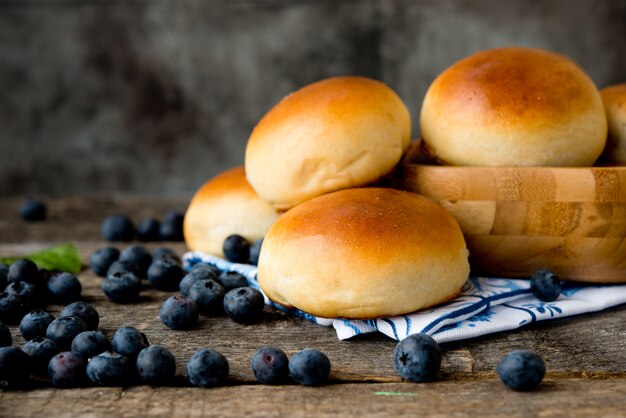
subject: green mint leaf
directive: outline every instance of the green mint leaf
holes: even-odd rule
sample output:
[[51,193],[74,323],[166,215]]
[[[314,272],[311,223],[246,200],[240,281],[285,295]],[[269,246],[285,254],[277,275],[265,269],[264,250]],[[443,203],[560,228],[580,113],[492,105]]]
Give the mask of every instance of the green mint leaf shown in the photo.
[[0,262],[8,265],[19,259],[24,258],[28,259],[34,262],[39,268],[43,268],[52,271],[60,271],[73,273],[75,274],[81,272],[82,265],[78,251],[73,243],[68,243],[19,257],[0,257]]

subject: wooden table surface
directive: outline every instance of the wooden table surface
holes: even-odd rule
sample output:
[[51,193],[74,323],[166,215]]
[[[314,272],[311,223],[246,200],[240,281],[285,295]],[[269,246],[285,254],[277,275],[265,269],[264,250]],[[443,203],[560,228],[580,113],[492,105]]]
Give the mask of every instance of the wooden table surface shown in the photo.
[[[443,361],[438,381],[425,384],[403,382],[393,369],[393,352],[396,342],[381,335],[362,336],[346,341],[339,341],[333,329],[319,326],[266,307],[264,321],[255,325],[240,325],[225,317],[201,318],[197,327],[186,332],[167,329],[158,318],[160,304],[170,294],[150,289],[144,291],[141,302],[133,305],[116,305],[106,300],[100,289],[101,279],[85,269],[79,276],[83,289],[83,299],[93,304],[101,314],[100,330],[110,337],[119,326],[130,325],[143,330],[151,343],[164,345],[172,351],[177,361],[177,378],[171,387],[84,388],[60,390],[44,385],[33,390],[0,391],[0,415],[10,417],[101,417],[298,416],[515,416],[568,417],[626,416],[626,306],[580,317],[534,324],[520,330],[442,345]],[[167,210],[185,211],[186,198],[154,198],[130,196],[48,199],[49,220],[38,223],[25,223],[18,218],[19,198],[0,198],[0,255],[17,255],[63,242],[75,242],[85,264],[93,251],[106,245],[100,235],[100,223],[105,216],[117,213],[126,214],[136,221],[148,216],[159,217]],[[274,387],[257,384],[249,366],[250,358],[256,349],[268,345],[280,347],[289,355],[307,346],[326,352],[332,363],[331,381],[322,387],[305,387],[294,384]],[[512,392],[502,385],[495,374],[495,367],[501,357],[513,349],[528,349],[539,353],[546,362],[547,374],[539,390],[526,393]],[[185,366],[190,355],[199,348],[213,348],[224,354],[230,363],[230,375],[226,386],[208,389],[189,387],[185,378]],[[180,254],[186,250],[183,243],[150,243],[147,247],[169,246]],[[13,325],[14,344],[20,346],[25,342]],[[52,314],[58,314],[61,306],[49,306]]]

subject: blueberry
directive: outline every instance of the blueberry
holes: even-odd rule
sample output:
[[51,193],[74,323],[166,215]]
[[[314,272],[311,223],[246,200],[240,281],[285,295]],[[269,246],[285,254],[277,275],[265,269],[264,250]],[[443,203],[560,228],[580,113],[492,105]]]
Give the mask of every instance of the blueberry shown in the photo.
[[165,291],[174,291],[178,289],[181,280],[185,274],[184,271],[178,262],[172,258],[163,258],[154,261],[150,266],[147,273],[148,279],[154,288]]
[[107,247],[96,250],[91,256],[90,259],[90,269],[94,271],[98,276],[103,277],[107,277],[107,272],[113,263],[119,259],[120,252],[118,249],[111,247]]
[[26,311],[31,310],[42,305],[42,301],[41,294],[37,288],[33,284],[28,282],[19,281],[17,282],[12,282],[7,285],[4,292],[20,297]]
[[105,335],[98,331],[84,331],[77,335],[73,340],[71,346],[71,351],[82,355],[84,359],[89,359],[99,354],[112,351],[112,346],[111,344]]
[[149,343],[144,333],[133,327],[127,326],[118,329],[112,339],[112,346],[114,351],[127,357],[131,360],[135,359],[140,351],[149,346]]
[[27,341],[37,337],[45,337],[48,326],[53,320],[54,322],[55,317],[49,313],[40,309],[32,311],[23,317],[20,323],[20,331],[23,338]]
[[128,303],[136,301],[138,299],[141,288],[141,281],[136,275],[131,272],[119,272],[107,277],[102,283],[102,290],[106,297],[113,302],[118,303]]
[[18,324],[22,317],[24,312],[24,305],[22,299],[18,296],[3,291],[0,295],[0,321],[10,325]]
[[99,324],[99,315],[96,309],[88,303],[82,301],[78,301],[66,306],[61,312],[60,316],[70,316],[72,315],[81,318],[87,325],[87,330],[96,330]]
[[172,259],[176,260],[181,265],[181,261],[174,251],[169,248],[164,247],[160,247],[160,248],[155,249],[152,254],[153,260],[156,260],[164,258],[168,259]]
[[530,287],[533,294],[541,301],[550,302],[555,300],[559,297],[561,290],[561,283],[559,278],[547,269],[540,269],[531,276]]
[[126,357],[120,354],[105,352],[91,358],[87,366],[86,373],[90,381],[99,386],[122,386],[127,385],[132,371],[132,365],[130,360]]
[[4,264],[5,263],[0,262],[0,290],[2,290],[6,287],[7,283],[7,279],[9,268],[9,267]]
[[182,229],[171,223],[161,223],[159,230],[159,236],[162,241],[166,241],[177,242],[183,241],[184,238]]
[[48,364],[48,374],[51,379],[51,383],[56,387],[65,388],[81,386],[85,381],[86,374],[85,374],[87,362],[80,354],[71,352],[62,352],[51,358]]
[[250,247],[250,254],[249,258],[251,264],[256,265],[258,264],[258,261],[263,241],[263,239],[259,239],[259,240],[254,241]]
[[540,384],[545,374],[545,364],[539,355],[529,351],[517,350],[511,352],[504,357],[496,367],[496,371],[501,381],[509,388],[518,391],[525,391],[534,389]]
[[87,330],[87,325],[83,320],[75,316],[65,316],[54,320],[49,325],[46,331],[46,338],[47,338],[55,342],[59,349],[65,351],[70,349],[73,339],[79,334]]
[[200,349],[192,355],[187,365],[188,380],[193,386],[208,387],[220,386],[227,378],[229,371],[229,365],[227,360],[223,355],[216,351],[208,349]]
[[231,271],[224,271],[219,275],[218,279],[227,292],[234,289],[242,287],[248,287],[248,282],[245,276],[237,272]]
[[0,322],[0,347],[9,346],[11,346],[12,342],[12,337],[11,333],[9,329],[4,323]]
[[31,370],[29,356],[21,350],[15,347],[2,347],[0,350],[0,382],[5,382],[9,385],[16,385],[25,383],[30,376]]
[[319,351],[314,349],[304,349],[293,355],[289,362],[289,370],[292,377],[297,383],[308,386],[319,385],[325,382],[328,378],[331,367],[330,361],[326,355]]
[[285,353],[280,349],[272,347],[263,347],[256,351],[253,356],[251,362],[252,369],[257,380],[258,381],[263,384],[279,384],[284,382],[288,376],[289,368],[289,362]]
[[170,328],[175,329],[187,329],[192,327],[196,324],[199,314],[198,308],[195,302],[191,299],[182,295],[177,295],[169,298],[164,302],[160,310],[160,317],[163,323]]
[[61,273],[61,274],[53,276],[48,280],[48,293],[53,301],[63,304],[68,304],[80,299],[82,288],[81,284],[77,277],[70,273]]
[[160,224],[157,220],[153,219],[145,219],[140,222],[137,228],[137,235],[139,240],[144,242],[155,241],[159,241],[159,230]]
[[31,283],[37,285],[41,283],[38,266],[33,262],[27,259],[21,259],[12,263],[9,268],[7,276],[7,282],[12,282],[23,281]]
[[174,356],[164,347],[157,345],[153,345],[142,350],[137,356],[136,365],[137,371],[142,382],[151,385],[162,385],[170,383],[175,374],[176,365]]
[[227,292],[224,298],[224,310],[228,317],[239,323],[252,323],[257,322],[261,319],[264,305],[264,299],[262,294],[259,290],[249,287],[240,287]]
[[25,344],[21,349],[29,356],[32,373],[38,375],[45,375],[47,372],[47,367],[51,358],[60,352],[55,343],[49,339],[41,337],[36,337]]
[[146,277],[147,270],[152,262],[152,256],[148,250],[142,246],[130,246],[121,251],[119,258],[119,261],[128,261],[136,263],[139,268],[139,273],[140,277]]
[[184,219],[183,215],[177,212],[168,212],[165,216],[163,221],[160,226],[159,231],[159,235],[162,241],[182,241],[184,238],[183,231],[183,227]]
[[175,224],[181,227],[182,228],[184,221],[184,215],[181,213],[177,211],[169,211],[164,214],[163,222],[166,222]]
[[22,219],[26,221],[41,221],[46,219],[46,215],[47,209],[45,204],[41,200],[35,199],[26,199],[23,203],[20,209],[20,214]]
[[234,234],[227,237],[224,242],[223,247],[223,254],[227,260],[236,263],[247,263],[249,259],[250,253],[250,245],[247,240],[243,237],[239,235]]
[[225,294],[225,291],[222,285],[215,281],[210,279],[195,282],[191,287],[188,295],[197,305],[200,314],[206,316],[215,315],[223,312],[223,302]]
[[135,235],[135,228],[132,222],[128,217],[120,215],[114,215],[104,219],[102,226],[102,234],[105,240],[110,241],[131,241]]
[[441,354],[439,346],[433,338],[425,334],[414,334],[407,337],[396,345],[394,356],[394,365],[399,374],[405,379],[415,382],[425,382],[434,380],[440,368],[441,362]]
[[137,263],[130,261],[123,261],[117,260],[112,263],[108,270],[105,277],[108,277],[116,274],[117,273],[131,272],[137,276],[141,278],[141,270]]
[[219,269],[217,275],[214,269],[206,268],[195,268],[186,275],[185,275],[179,284],[179,290],[182,295],[188,296],[189,290],[193,284],[199,281],[206,280],[218,280]]
[[200,262],[193,265],[191,269],[191,273],[197,270],[209,270],[217,277],[220,275],[221,271],[217,266],[210,264]]

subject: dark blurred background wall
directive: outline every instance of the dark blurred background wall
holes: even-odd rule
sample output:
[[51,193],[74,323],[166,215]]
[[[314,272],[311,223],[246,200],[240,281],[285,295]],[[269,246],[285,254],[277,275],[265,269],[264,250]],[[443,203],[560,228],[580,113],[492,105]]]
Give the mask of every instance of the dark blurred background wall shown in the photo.
[[243,163],[245,144],[254,125],[268,109],[288,93],[304,85],[329,76],[355,74],[381,79],[397,91],[412,112],[414,136],[419,135],[418,116],[424,92],[437,74],[452,63],[478,50],[508,45],[540,46],[567,55],[584,67],[599,87],[626,80],[626,0],[463,0],[364,0],[360,1],[252,0],[93,0],[0,0],[0,195],[29,194],[52,196],[115,192],[164,193],[190,193],[218,171]]

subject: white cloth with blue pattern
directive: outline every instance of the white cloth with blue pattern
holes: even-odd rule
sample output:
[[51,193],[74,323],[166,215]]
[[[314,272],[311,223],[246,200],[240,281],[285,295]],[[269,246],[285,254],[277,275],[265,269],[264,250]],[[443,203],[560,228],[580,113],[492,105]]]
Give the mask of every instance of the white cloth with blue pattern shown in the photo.
[[[626,285],[586,285],[570,282],[564,283],[560,297],[555,302],[542,302],[533,296],[529,288],[529,280],[472,277],[465,285],[460,296],[448,302],[433,308],[395,317],[364,320],[333,319],[316,317],[296,309],[288,309],[273,303],[264,295],[267,304],[325,326],[333,326],[339,339],[344,340],[360,334],[369,333],[378,331],[398,341],[414,333],[427,333],[439,342],[445,342],[466,339],[497,332],[515,329],[533,322],[561,318],[602,310],[614,306],[626,303]],[[196,252],[184,254],[183,260],[185,268],[189,269],[197,263],[206,263],[216,265],[220,270],[235,271],[244,275],[251,286],[259,288],[256,267],[251,265],[231,263],[221,258]]]

